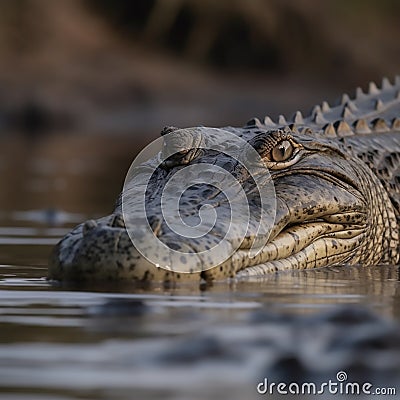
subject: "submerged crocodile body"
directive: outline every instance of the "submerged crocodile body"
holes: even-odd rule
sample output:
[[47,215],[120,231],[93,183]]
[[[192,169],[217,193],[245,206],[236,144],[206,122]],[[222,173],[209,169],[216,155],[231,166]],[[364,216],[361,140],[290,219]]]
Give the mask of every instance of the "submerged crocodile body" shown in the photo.
[[[288,269],[300,269],[349,264],[397,264],[399,260],[400,180],[400,76],[393,83],[384,78],[380,89],[371,82],[367,94],[358,88],[354,100],[345,94],[337,106],[329,106],[327,102],[314,107],[310,115],[304,118],[299,111],[289,120],[282,116],[275,123],[268,117],[261,121],[255,117],[242,128],[223,128],[248,142],[257,152],[267,167],[274,185],[276,198],[276,213],[274,223],[264,243],[255,256],[250,257],[249,249],[259,233],[250,227],[233,251],[231,241],[221,251],[231,255],[213,268],[205,268],[196,272],[182,273],[179,268],[164,269],[147,260],[133,245],[125,225],[120,200],[111,215],[95,221],[91,220],[79,225],[63,238],[56,247],[50,261],[49,278],[63,280],[104,279],[130,279],[144,281],[216,280],[231,277],[250,277]],[[238,164],[221,152],[201,148],[198,144],[207,142],[210,129],[199,127],[181,130],[174,128],[161,132],[167,136],[169,132],[184,132],[193,139],[186,147],[180,143],[176,148],[176,153],[155,170],[146,193],[146,206],[148,221],[156,237],[180,251],[205,252],[217,241],[218,233],[210,239],[187,239],[177,236],[164,221],[158,210],[164,184],[179,170],[190,165],[197,166],[206,163],[218,166],[233,174],[250,193],[251,180]],[[227,205],[220,190],[197,184],[182,194],[183,215],[196,215],[203,204],[207,204],[224,217]],[[250,194],[249,205],[251,213],[257,214],[257,199]],[[156,158],[144,165],[155,165]]]

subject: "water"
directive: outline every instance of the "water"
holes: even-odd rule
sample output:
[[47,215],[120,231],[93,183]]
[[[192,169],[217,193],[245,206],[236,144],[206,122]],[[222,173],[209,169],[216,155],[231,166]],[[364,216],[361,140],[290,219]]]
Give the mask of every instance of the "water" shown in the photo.
[[[259,282],[227,282],[204,288],[185,286],[171,289],[138,287],[131,284],[65,286],[46,281],[47,259],[53,245],[77,222],[110,212],[134,152],[138,147],[137,139],[131,138],[60,136],[33,140],[19,135],[1,139],[0,178],[3,189],[0,199],[0,399],[212,399],[217,398],[242,399],[261,398],[255,387],[265,376],[276,381],[307,379],[319,382],[335,377],[339,368],[345,368],[349,380],[370,380],[375,386],[388,387],[396,385],[400,376],[398,339],[400,318],[400,294],[399,271],[397,267],[353,268],[336,268],[272,275]],[[283,398],[279,394],[268,398]]]

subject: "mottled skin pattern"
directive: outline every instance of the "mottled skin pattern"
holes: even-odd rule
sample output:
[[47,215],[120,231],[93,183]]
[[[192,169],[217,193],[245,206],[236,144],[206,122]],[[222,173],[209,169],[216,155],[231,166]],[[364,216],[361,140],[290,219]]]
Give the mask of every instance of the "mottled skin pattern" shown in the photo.
[[[277,200],[277,214],[272,232],[261,252],[254,258],[248,258],[248,249],[254,238],[254,232],[250,230],[238,249],[228,260],[214,268],[198,273],[177,273],[157,268],[141,256],[133,246],[125,230],[120,201],[111,215],[95,221],[88,221],[78,226],[62,239],[54,250],[49,266],[49,278],[64,280],[107,279],[130,279],[142,281],[161,281],[165,282],[211,280],[233,277],[249,277],[289,269],[300,269],[349,264],[397,264],[399,259],[400,179],[400,80],[398,76],[394,84],[384,79],[380,88],[371,83],[367,94],[358,88],[354,100],[344,94],[338,106],[330,106],[325,102],[314,108],[309,116],[303,117],[299,111],[289,120],[282,116],[274,123],[268,116],[262,121],[253,118],[244,128],[224,128],[247,140],[258,152],[269,169],[274,182]],[[236,163],[215,151],[183,149],[180,144],[178,156],[171,158],[154,176],[152,190],[146,199],[150,225],[161,241],[171,243],[179,249],[205,250],[211,244],[200,240],[188,242],[178,241],[157,212],[163,185],[182,166],[204,162],[219,165],[237,175],[245,188],[251,186],[249,179]],[[195,214],[202,203],[211,203],[223,216],[226,206],[220,193],[207,186],[198,186],[183,195],[183,213]],[[187,147],[195,147],[196,143],[207,142],[207,128],[185,128],[194,140]],[[150,166],[156,163],[154,159],[145,163]]]

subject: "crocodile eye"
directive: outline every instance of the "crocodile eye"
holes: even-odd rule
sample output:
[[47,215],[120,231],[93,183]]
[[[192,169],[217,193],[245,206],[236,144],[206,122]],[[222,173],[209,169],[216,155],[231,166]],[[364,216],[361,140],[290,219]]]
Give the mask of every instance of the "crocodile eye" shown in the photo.
[[293,154],[294,150],[294,146],[291,142],[287,140],[284,140],[280,142],[271,150],[270,157],[271,155],[271,161],[280,162],[288,160]]

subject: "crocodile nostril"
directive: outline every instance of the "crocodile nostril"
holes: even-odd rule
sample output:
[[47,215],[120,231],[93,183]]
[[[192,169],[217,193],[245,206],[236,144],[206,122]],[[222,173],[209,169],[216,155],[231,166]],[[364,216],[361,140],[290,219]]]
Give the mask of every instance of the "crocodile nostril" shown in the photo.
[[109,226],[114,227],[125,228],[125,223],[122,214],[115,214],[111,220],[109,224]]
[[82,232],[83,230],[83,235],[85,235],[90,231],[97,227],[97,222],[93,220],[87,220],[83,225]]

